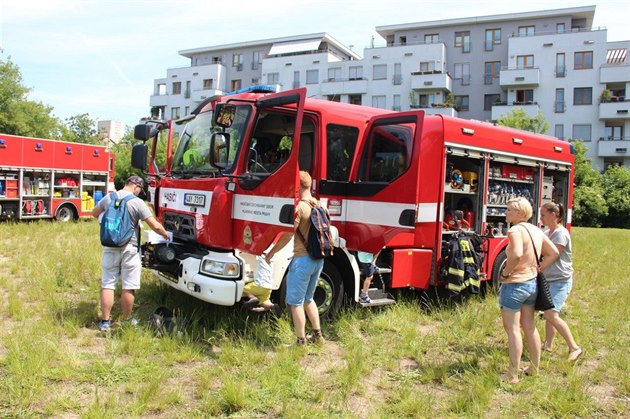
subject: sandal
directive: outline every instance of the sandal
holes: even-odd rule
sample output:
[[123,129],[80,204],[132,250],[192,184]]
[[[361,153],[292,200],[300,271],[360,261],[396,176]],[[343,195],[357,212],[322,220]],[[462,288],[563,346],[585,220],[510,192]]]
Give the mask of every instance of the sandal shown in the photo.
[[543,343],[541,346],[541,352],[549,352],[549,353],[553,352],[553,351],[552,347],[548,347]]
[[538,376],[538,369],[536,369],[531,366],[527,368],[522,368],[518,371],[522,372],[525,376],[534,377],[534,376]]
[[259,299],[255,297],[253,297],[243,303],[243,308],[250,309],[251,309],[258,306],[259,304]]
[[500,376],[501,381],[507,384],[516,384],[520,381],[518,376],[514,377],[507,373],[505,373]]
[[583,348],[578,347],[578,348],[574,350],[569,352],[568,359],[569,362],[575,362],[581,357],[584,352],[582,349]]

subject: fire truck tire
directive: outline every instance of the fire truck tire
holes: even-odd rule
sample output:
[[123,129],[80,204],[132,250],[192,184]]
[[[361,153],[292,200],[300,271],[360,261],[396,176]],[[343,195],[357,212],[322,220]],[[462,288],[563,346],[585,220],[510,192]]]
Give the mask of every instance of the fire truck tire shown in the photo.
[[67,222],[76,220],[76,216],[74,211],[71,205],[65,204],[66,205],[62,205],[56,210],[55,215],[55,220],[62,222]]
[[486,281],[486,287],[490,287],[491,292],[498,292],[500,280],[500,275],[507,262],[507,258],[506,251],[502,250],[497,256],[494,262],[492,272],[492,276],[491,281]]

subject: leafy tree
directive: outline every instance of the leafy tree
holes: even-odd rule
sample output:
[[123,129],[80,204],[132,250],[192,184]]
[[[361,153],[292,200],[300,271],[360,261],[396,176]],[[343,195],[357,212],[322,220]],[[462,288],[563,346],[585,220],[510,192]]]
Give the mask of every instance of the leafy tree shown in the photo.
[[84,113],[69,117],[66,121],[69,137],[65,140],[79,143],[90,144],[102,144],[103,142],[99,137],[96,128],[97,124],[95,120],[91,119],[88,113]]
[[608,207],[608,215],[605,219],[605,224],[607,227],[630,228],[630,169],[622,166],[610,165],[607,169],[603,176],[602,181],[605,199]]
[[27,95],[32,90],[22,85],[22,77],[19,69],[9,58],[6,62],[0,58],[0,131],[7,134],[48,138],[56,138],[62,135],[62,124],[52,113],[53,108],[42,103],[28,100]]
[[516,107],[497,121],[497,124],[504,126],[542,134],[546,133],[549,128],[549,124],[543,112],[539,110],[537,115],[535,118],[531,118],[523,108]]
[[608,214],[608,207],[604,188],[602,187],[601,176],[592,166],[590,160],[586,158],[587,147],[580,141],[574,143],[575,157],[575,164],[573,208],[574,214],[572,224],[578,226],[583,226],[600,227],[604,219]]

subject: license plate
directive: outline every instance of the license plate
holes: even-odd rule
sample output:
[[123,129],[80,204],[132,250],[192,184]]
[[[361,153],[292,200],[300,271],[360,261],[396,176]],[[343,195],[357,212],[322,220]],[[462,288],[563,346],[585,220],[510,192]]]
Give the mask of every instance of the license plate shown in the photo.
[[205,202],[206,196],[201,194],[185,193],[184,196],[184,204],[187,205],[192,206],[203,207],[205,206]]

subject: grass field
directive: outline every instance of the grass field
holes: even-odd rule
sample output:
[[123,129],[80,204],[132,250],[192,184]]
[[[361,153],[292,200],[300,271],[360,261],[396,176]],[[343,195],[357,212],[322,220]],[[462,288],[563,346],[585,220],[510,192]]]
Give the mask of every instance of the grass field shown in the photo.
[[137,328],[119,326],[107,337],[97,331],[100,260],[97,223],[90,222],[69,223],[40,222],[0,225],[0,417],[291,417],[630,417],[630,289],[628,253],[630,230],[573,228],[575,285],[564,314],[579,344],[587,351],[575,366],[566,361],[566,347],[559,336],[553,353],[543,355],[541,375],[512,386],[501,383],[499,376],[508,367],[507,342],[495,296],[469,298],[461,304],[452,304],[435,297],[434,293],[400,292],[397,305],[375,310],[351,308],[323,326],[327,340],[323,347],[296,348],[288,315],[279,319],[235,309],[208,306],[166,288],[145,274],[134,313],[145,321],[157,306],[166,305],[191,320],[183,336],[159,335],[145,325]]

